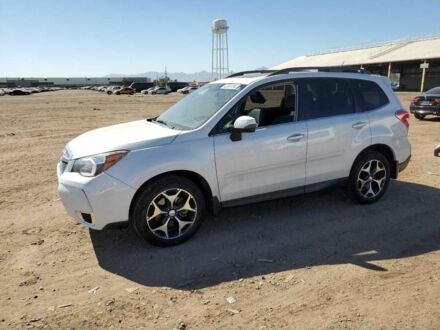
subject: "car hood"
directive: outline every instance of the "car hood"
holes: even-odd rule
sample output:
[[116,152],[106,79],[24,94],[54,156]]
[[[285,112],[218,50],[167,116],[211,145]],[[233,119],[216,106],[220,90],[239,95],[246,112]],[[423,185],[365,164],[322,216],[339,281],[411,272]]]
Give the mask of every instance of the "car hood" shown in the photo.
[[68,143],[66,149],[66,153],[73,159],[101,153],[119,150],[133,150],[163,145],[171,143],[180,132],[158,124],[149,122],[146,120],[140,120],[96,129],[85,133],[79,136]]

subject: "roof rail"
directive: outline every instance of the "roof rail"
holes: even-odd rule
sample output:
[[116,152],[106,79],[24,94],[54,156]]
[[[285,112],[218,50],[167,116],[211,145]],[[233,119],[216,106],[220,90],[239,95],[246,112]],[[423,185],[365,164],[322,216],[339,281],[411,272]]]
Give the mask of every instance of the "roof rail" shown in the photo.
[[354,73],[358,73],[369,74],[370,72],[362,68],[354,67],[295,67],[291,68],[286,68],[278,70],[276,70],[269,74],[269,76],[277,75],[282,74],[287,74],[291,72],[312,71],[312,70],[318,72],[339,72]]
[[276,72],[278,70],[252,70],[248,71],[243,71],[235,73],[226,77],[227,78],[243,76],[247,74],[260,73],[264,74],[267,73],[271,74],[272,73]]

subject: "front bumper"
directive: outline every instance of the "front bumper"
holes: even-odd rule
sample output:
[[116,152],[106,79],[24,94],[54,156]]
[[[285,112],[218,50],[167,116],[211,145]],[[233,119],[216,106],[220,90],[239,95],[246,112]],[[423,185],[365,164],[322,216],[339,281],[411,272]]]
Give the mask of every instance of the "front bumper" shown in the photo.
[[440,107],[436,106],[410,106],[410,112],[414,114],[427,115],[440,115]]
[[406,169],[410,161],[411,157],[411,155],[409,155],[409,156],[406,160],[401,163],[399,163],[397,168],[399,173]]
[[[84,177],[77,173],[67,172],[61,173],[58,169],[58,191],[62,202],[68,214],[73,217],[76,221],[90,228],[99,230],[117,224],[128,221],[130,204],[135,193],[134,189],[104,172],[95,177]],[[58,167],[62,166],[59,163]]]

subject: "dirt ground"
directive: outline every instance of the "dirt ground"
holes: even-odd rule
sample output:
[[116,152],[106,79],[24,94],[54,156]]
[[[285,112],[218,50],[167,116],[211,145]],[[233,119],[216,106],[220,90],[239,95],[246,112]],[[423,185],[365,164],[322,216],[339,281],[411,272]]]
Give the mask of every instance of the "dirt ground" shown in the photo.
[[[329,328],[377,329],[404,328],[440,329],[440,158],[433,157],[433,147],[440,142],[440,118],[422,121],[411,118],[410,136],[413,147],[412,161],[398,179],[392,182],[386,196],[375,205],[361,206],[350,201],[342,188],[272,202],[226,209],[219,216],[207,218],[199,233],[185,244],[170,248],[157,248],[141,241],[128,229],[94,232],[74,223],[67,215],[57,195],[56,163],[65,144],[79,133],[98,127],[157,115],[181,97],[174,94],[166,96],[112,96],[90,91],[61,91],[22,96],[0,96],[0,328],[87,328],[232,329]],[[399,94],[406,109],[414,94]],[[226,299],[231,297],[236,301],[230,304]]]

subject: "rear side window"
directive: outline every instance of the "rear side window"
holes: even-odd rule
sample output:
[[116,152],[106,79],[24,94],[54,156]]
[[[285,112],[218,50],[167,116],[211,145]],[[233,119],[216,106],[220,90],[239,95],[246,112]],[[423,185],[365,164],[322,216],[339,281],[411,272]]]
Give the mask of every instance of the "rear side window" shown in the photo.
[[329,78],[313,78],[311,79],[301,79],[299,86],[299,107],[300,111],[307,119],[311,119],[355,113],[354,98],[351,89],[348,83],[345,79]]
[[371,81],[354,79],[350,79],[350,82],[352,85],[360,110],[364,111],[368,111],[376,109],[390,103],[386,95],[380,87],[376,83]]

